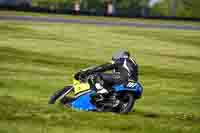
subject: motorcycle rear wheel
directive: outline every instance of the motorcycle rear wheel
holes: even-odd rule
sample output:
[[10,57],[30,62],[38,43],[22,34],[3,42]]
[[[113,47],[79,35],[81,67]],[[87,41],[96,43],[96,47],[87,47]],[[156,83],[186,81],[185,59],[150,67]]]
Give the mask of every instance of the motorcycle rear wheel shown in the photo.
[[133,107],[134,107],[135,101],[134,95],[130,92],[126,92],[121,94],[119,99],[120,101],[120,102],[116,109],[116,112],[122,114],[126,114],[132,111]]

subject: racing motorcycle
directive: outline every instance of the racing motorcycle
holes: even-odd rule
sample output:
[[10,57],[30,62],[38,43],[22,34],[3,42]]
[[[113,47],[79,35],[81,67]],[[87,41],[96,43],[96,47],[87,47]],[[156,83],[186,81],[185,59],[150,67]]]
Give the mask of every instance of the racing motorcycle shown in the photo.
[[[139,82],[129,81],[126,83],[112,86],[112,89],[110,89],[109,93],[105,94],[101,94],[97,93],[97,89],[96,84],[100,82],[99,79],[96,74],[92,74],[88,76],[85,76],[79,75],[79,80],[73,79],[73,85],[69,86],[67,86],[62,89],[57,90],[50,98],[49,100],[49,104],[55,104],[55,102],[59,99],[60,103],[65,106],[68,107],[78,110],[89,111],[110,112],[120,113],[121,114],[125,114],[131,111],[133,108],[137,99],[141,98],[143,92],[143,88],[141,84]],[[80,71],[82,72],[91,71],[89,70],[93,68],[88,68],[86,69]],[[72,91],[75,95],[73,96],[69,95]]]

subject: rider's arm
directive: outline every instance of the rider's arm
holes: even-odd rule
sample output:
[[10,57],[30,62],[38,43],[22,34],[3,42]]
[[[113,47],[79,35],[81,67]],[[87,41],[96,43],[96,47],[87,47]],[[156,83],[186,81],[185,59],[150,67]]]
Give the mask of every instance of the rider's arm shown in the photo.
[[92,69],[85,71],[78,72],[75,76],[74,75],[75,79],[79,79],[78,78],[81,74],[83,77],[88,75],[100,72],[105,72],[106,71],[115,69],[119,67],[119,65],[122,65],[122,62],[117,62],[113,63],[109,63],[103,64]]
[[74,77],[75,79],[79,80],[80,76],[84,76],[83,77],[94,73],[108,71],[106,70],[111,70],[115,68],[117,66],[115,64],[107,63],[96,67],[92,69],[90,69],[86,71],[81,71],[75,74]]
[[91,70],[88,71],[87,74],[92,74],[98,72],[105,72],[106,71],[115,69],[119,67],[119,65],[122,65],[121,62],[116,62],[114,63],[107,63],[96,67]]
[[88,74],[90,74],[98,72],[103,72],[114,69],[116,67],[115,64],[107,63],[105,64],[103,64],[94,68],[93,69],[88,71]]

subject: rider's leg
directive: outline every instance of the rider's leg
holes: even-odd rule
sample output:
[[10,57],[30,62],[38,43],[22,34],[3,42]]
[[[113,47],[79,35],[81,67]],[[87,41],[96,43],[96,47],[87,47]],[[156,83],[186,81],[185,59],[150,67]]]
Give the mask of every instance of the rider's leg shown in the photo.
[[[102,85],[103,88],[109,91],[112,91],[112,86],[118,84],[123,84],[121,83],[125,82],[126,79],[122,78],[122,76],[118,73],[114,73],[110,74],[106,73],[100,73],[99,76],[100,78],[103,82],[103,84],[98,84],[101,85]],[[101,92],[104,93],[102,92],[106,93],[106,91],[105,90],[103,90],[99,92]]]

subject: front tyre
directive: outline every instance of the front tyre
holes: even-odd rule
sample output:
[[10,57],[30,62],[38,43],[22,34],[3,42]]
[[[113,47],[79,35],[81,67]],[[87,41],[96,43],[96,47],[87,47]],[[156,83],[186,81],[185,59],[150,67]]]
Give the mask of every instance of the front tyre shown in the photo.
[[120,101],[118,106],[117,109],[117,113],[123,114],[127,114],[127,113],[131,112],[132,108],[134,107],[135,101],[134,94],[133,96],[132,92],[125,92],[121,94],[119,98]]
[[58,90],[54,93],[53,94],[50,98],[48,103],[50,104],[54,104],[58,98],[62,98],[63,97],[69,93],[73,90],[73,87],[71,86],[67,86],[62,89]]

